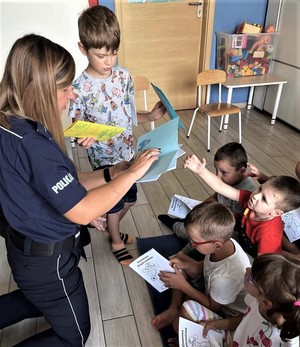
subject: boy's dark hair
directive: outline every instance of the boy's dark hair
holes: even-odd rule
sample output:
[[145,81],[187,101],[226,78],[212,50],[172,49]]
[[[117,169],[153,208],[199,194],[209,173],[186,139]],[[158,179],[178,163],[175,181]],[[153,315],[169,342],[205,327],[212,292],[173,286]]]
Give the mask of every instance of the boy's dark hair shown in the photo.
[[232,235],[234,228],[235,224],[235,220],[234,216],[232,212],[228,207],[223,204],[216,202],[211,203],[203,203],[198,205],[191,210],[187,215],[184,221],[184,224],[187,229],[189,225],[193,225],[193,227],[198,227],[199,232],[199,236],[206,241],[213,240],[219,240],[225,242],[229,240]]
[[274,189],[281,197],[277,203],[276,202],[276,207],[284,212],[287,212],[296,209],[300,207],[300,182],[296,179],[292,177],[288,176],[271,176],[267,182],[271,184]]
[[226,144],[218,149],[214,157],[214,161],[228,160],[229,161],[231,166],[236,168],[236,170],[240,169],[241,168],[246,168],[248,160],[246,152],[243,146],[240,144],[236,142],[232,142]]
[[300,332],[300,306],[296,306],[294,302],[300,302],[300,289],[299,285],[300,281],[300,259],[292,255],[283,256],[278,254],[264,254],[254,259],[252,267],[252,277],[256,287],[261,295],[272,302],[272,308],[267,313],[268,317],[272,318],[272,316],[278,314],[282,315],[285,321],[280,327],[281,331],[280,336],[283,341],[299,336]]
[[104,47],[109,51],[115,52],[119,49],[120,41],[120,29],[118,21],[116,16],[111,10],[104,6],[97,5],[83,11],[80,16],[78,20],[78,25],[79,35],[80,41],[86,50],[93,48],[100,49]]

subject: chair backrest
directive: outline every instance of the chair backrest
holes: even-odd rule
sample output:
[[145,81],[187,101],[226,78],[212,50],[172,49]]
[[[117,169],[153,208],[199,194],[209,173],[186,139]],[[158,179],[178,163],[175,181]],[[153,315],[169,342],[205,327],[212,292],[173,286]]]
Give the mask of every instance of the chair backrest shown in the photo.
[[206,95],[206,104],[209,104],[210,102],[211,85],[216,84],[220,85],[219,86],[219,90],[218,97],[219,103],[221,103],[221,97],[222,83],[226,81],[226,75],[225,71],[216,69],[212,69],[210,70],[206,70],[201,72],[197,75],[198,97],[198,106],[201,106],[202,102],[201,103],[202,93],[202,86],[207,86]]
[[134,84],[135,89],[138,90],[149,90],[150,86],[150,83],[148,78],[144,76],[138,75],[133,75],[130,77],[132,77]]
[[[144,110],[138,112],[148,111],[147,98],[147,92],[150,88],[150,84],[149,80],[146,76],[138,75],[133,75],[131,76],[133,81],[135,91],[142,91],[143,93],[144,106]],[[154,122],[151,122],[151,130],[155,129],[154,128]]]
[[221,70],[213,69],[211,70],[206,70],[202,72],[199,73],[197,77],[197,85],[199,86],[201,85],[202,86],[206,85],[222,83],[226,81],[226,75],[225,71]]

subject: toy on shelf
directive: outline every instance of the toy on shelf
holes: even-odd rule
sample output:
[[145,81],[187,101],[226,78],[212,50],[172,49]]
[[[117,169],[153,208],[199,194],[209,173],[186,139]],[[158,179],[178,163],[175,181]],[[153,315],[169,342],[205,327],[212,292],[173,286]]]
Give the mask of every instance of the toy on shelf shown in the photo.
[[236,34],[250,34],[261,33],[262,31],[262,25],[255,23],[250,24],[245,21],[236,29]]
[[[217,33],[217,68],[220,69],[225,70],[228,76],[236,77],[245,76],[261,75],[269,73],[276,46],[278,35],[275,31],[275,27],[271,25],[264,29],[262,33],[240,34],[234,34],[232,35],[221,32]],[[242,26],[239,27],[237,31],[245,27],[245,21]]]
[[[258,52],[265,51],[265,48],[270,45],[272,41],[272,37],[269,35],[263,35],[258,38],[258,39],[252,46],[248,52],[252,54],[255,51],[260,51]],[[271,33],[275,32],[275,28],[274,25],[270,25],[265,28],[264,33]],[[260,56],[256,56],[259,58],[261,57],[261,54],[258,55]],[[269,49],[270,51],[270,46]]]

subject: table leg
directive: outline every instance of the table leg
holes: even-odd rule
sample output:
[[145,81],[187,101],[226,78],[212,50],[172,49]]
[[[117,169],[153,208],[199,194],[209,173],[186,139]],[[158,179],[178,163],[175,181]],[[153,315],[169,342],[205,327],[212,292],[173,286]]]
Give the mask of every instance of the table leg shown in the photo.
[[275,101],[272,117],[271,122],[272,125],[274,125],[276,120],[279,104],[281,96],[282,89],[283,85],[283,83],[282,83],[278,85],[278,88]]
[[[232,87],[228,87],[227,102],[229,104],[231,103],[232,97],[232,93],[233,89]],[[224,118],[224,122],[223,127],[224,130],[228,128],[229,115],[227,113]]]
[[251,109],[252,105],[253,97],[254,90],[254,86],[251,86],[250,88],[248,100],[247,107],[246,107],[248,110]]

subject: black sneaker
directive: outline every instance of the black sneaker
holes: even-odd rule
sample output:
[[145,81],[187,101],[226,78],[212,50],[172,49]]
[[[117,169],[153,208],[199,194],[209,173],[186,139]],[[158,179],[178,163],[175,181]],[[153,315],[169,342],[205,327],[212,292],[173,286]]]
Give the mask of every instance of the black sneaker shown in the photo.
[[158,219],[165,225],[169,228],[172,229],[173,225],[177,222],[182,222],[185,220],[180,218],[170,217],[169,215],[165,214],[160,214],[162,215],[158,215]]

